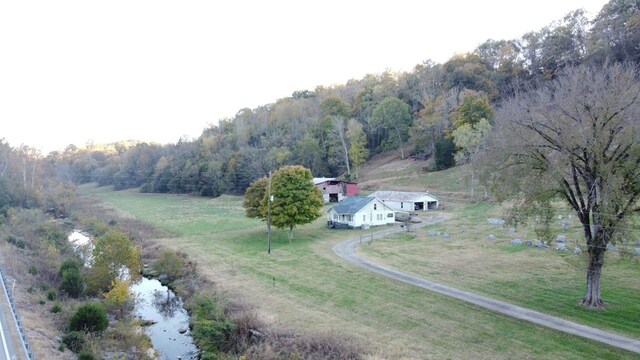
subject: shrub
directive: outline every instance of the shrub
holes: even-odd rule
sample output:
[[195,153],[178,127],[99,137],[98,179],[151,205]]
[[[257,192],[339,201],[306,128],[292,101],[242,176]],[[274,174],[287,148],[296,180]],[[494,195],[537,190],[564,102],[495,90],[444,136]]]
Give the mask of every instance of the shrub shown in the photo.
[[124,280],[117,279],[112,282],[112,286],[111,290],[104,294],[105,300],[104,299],[105,305],[110,311],[114,311],[116,314],[121,316],[129,310],[133,309],[133,296],[130,290],[130,286],[129,282]]
[[61,305],[58,303],[56,303],[51,307],[50,312],[53,313],[59,313],[62,309]]
[[223,350],[229,339],[232,332],[234,331],[235,325],[228,320],[224,314],[220,306],[210,298],[200,297],[193,302],[194,311],[191,319],[191,323],[193,328],[193,335],[199,347],[203,353],[217,353]]
[[71,259],[67,259],[60,265],[59,275],[62,277],[65,270],[75,270],[79,272],[80,270],[80,265],[81,265],[77,260],[73,259],[69,258]]
[[47,300],[51,301],[55,301],[57,298],[57,292],[52,290],[47,293]]
[[153,269],[159,274],[166,274],[171,281],[175,280],[181,276],[184,266],[184,260],[175,253],[169,250],[165,250],[160,254],[158,258],[153,264]]
[[74,298],[78,298],[82,293],[84,289],[84,282],[80,273],[77,269],[70,268],[66,270],[62,273],[62,281],[60,287],[61,291],[69,296]]
[[84,346],[85,342],[85,337],[83,332],[79,331],[72,331],[63,335],[61,342],[68,348],[68,349],[77,354]]
[[71,317],[69,321],[69,330],[74,331],[101,332],[107,328],[109,323],[106,310],[102,304],[95,302],[89,302],[81,305]]
[[78,354],[78,360],[95,360],[96,358],[94,354],[89,350],[85,350],[87,349],[83,350]]
[[33,275],[37,275],[38,271],[38,269],[33,265],[31,265],[28,270],[29,273]]

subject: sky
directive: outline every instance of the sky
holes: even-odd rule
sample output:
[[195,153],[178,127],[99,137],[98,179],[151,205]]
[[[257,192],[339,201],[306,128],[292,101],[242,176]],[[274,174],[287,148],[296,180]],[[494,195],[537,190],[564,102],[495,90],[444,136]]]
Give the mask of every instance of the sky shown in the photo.
[[600,11],[606,0],[555,0],[519,1],[494,0],[422,1],[399,0],[391,1],[332,0],[316,1],[289,0],[179,1],[153,0],[70,1],[64,0],[12,0],[0,2],[0,137],[14,147],[26,145],[46,152],[63,149],[71,144],[78,146],[127,140],[139,140],[165,144],[198,137],[204,129],[221,119],[231,118],[242,108],[254,108],[291,95],[294,91],[345,83],[349,80],[386,71],[411,71],[415,65],[429,59],[442,64],[456,54],[468,52],[487,40],[515,39],[530,31],[536,31],[576,9],[585,9],[591,18]]

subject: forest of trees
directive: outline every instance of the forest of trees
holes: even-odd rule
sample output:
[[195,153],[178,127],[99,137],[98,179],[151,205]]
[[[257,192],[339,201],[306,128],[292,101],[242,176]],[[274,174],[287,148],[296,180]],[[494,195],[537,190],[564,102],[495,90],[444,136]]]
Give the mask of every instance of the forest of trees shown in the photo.
[[64,213],[64,197],[49,195],[65,193],[68,189],[45,180],[54,178],[78,184],[92,182],[121,189],[140,187],[142,192],[187,193],[216,197],[223,193],[242,194],[251,182],[285,165],[301,165],[311,170],[314,176],[356,178],[358,166],[378,153],[394,150],[403,158],[434,159],[432,169],[439,170],[469,159],[475,147],[473,131],[490,131],[493,115],[506,98],[557,77],[564,69],[578,65],[600,66],[604,64],[640,62],[640,3],[634,0],[611,0],[594,19],[587,18],[582,10],[577,10],[541,29],[510,40],[488,40],[471,52],[455,56],[443,64],[425,61],[409,72],[370,74],[342,85],[293,92],[291,96],[253,109],[243,108],[234,116],[209,127],[196,139],[182,139],[174,144],[155,144],[132,142],[78,147],[71,145],[61,152],[54,152],[45,156],[26,146],[11,148],[5,141],[0,141],[0,212],[11,206],[38,206]]

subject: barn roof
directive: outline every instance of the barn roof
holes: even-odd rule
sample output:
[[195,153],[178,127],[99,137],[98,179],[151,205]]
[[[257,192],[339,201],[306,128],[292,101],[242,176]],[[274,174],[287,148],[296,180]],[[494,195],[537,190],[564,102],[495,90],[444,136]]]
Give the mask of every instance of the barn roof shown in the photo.
[[396,191],[386,191],[382,190],[380,191],[376,191],[368,196],[373,197],[383,200],[400,201],[404,201],[409,202],[418,200],[426,198],[430,198],[437,202],[438,199],[432,195],[426,192],[418,192]]
[[338,180],[335,178],[313,178],[313,182],[315,186],[316,185],[329,181]]

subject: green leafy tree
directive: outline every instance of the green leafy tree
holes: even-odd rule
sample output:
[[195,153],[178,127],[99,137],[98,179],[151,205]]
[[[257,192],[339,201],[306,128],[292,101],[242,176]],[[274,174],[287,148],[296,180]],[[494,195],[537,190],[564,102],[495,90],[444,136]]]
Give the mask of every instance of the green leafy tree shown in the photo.
[[598,63],[626,61],[633,60],[636,62],[640,60],[640,28],[640,3],[635,0],[611,0],[606,3],[598,15],[593,21],[593,27],[588,42],[589,56]]
[[99,293],[108,291],[111,287],[114,281],[126,271],[133,281],[140,276],[140,249],[132,244],[128,236],[121,232],[113,230],[109,230],[95,241],[93,252],[93,261],[91,266],[88,271],[89,275],[86,279],[89,291],[93,293]]
[[590,26],[590,22],[584,14],[584,10],[580,9],[569,13],[562,20],[554,22],[540,31],[540,35],[543,40],[540,49],[540,62],[545,78],[552,79],[564,68],[579,65],[583,60],[585,53],[587,38],[587,30]]
[[596,68],[581,67],[567,70],[565,74],[545,87],[523,94],[506,102],[497,114],[495,127],[486,156],[489,165],[486,169],[494,188],[494,194],[501,199],[519,198],[522,206],[534,205],[561,198],[574,210],[582,226],[588,258],[585,293],[581,304],[591,308],[599,308],[604,306],[600,290],[600,281],[607,246],[623,235],[629,221],[640,211],[640,97],[640,80],[638,70],[630,66],[615,65]]
[[318,137],[312,132],[307,132],[301,140],[296,143],[294,150],[294,155],[295,159],[294,162],[302,165],[310,169],[312,173],[319,174],[325,173],[324,163],[319,155],[322,154],[322,150]]
[[400,99],[393,97],[387,97],[380,102],[373,110],[371,117],[371,124],[387,130],[389,134],[388,139],[389,139],[388,146],[391,148],[399,148],[401,153],[401,158],[404,159],[405,157],[403,145],[408,139],[408,131],[412,124],[412,118],[409,106]]
[[[320,190],[316,188],[313,182],[313,177],[310,170],[301,166],[286,166],[277,170],[272,177],[271,192],[273,199],[271,206],[271,220],[273,225],[279,228],[289,228],[289,241],[293,240],[293,230],[295,226],[312,222],[321,216],[320,211],[323,205],[323,199]],[[267,206],[267,196],[264,196],[262,203],[263,208]]]
[[476,54],[461,54],[453,57],[443,64],[444,76],[444,87],[447,89],[456,89],[459,95],[464,89],[468,89],[488,94],[490,98],[495,99],[498,93],[496,85],[491,78],[491,71],[480,56]]
[[246,216],[250,218],[266,219],[266,212],[262,204],[263,200],[267,195],[269,179],[265,177],[253,181],[244,193],[243,206],[244,207]]
[[335,94],[331,94],[321,101],[320,108],[322,117],[326,119],[336,116],[340,117],[344,119],[349,117],[349,105],[339,96]]
[[474,92],[466,92],[463,96],[462,102],[454,112],[453,117],[453,123],[456,128],[458,128],[466,124],[473,125],[477,124],[482,119],[486,119],[490,123],[494,116],[494,111],[486,97]]

